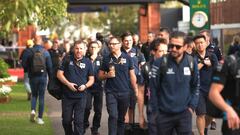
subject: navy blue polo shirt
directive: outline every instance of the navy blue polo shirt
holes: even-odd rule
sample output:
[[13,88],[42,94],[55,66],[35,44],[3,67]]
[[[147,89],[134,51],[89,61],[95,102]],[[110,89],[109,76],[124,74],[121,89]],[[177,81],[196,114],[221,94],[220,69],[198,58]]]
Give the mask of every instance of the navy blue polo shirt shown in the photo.
[[102,81],[98,79],[98,74],[100,67],[102,63],[102,57],[101,56],[97,56],[97,58],[92,62],[93,66],[94,76],[94,83],[90,88],[89,86],[88,90],[94,90],[99,91],[103,90],[102,85]]
[[136,75],[140,75],[141,73],[139,66],[139,63],[143,62],[147,62],[146,61],[143,55],[140,51],[140,49],[138,53],[138,50],[136,48],[132,48],[129,52],[126,52],[126,50],[122,49],[122,53],[123,52],[127,54],[132,58],[134,66],[134,70]]
[[200,91],[207,96],[210,88],[211,80],[213,72],[216,68],[218,64],[218,60],[216,55],[214,53],[206,52],[205,57],[203,58],[197,53],[195,58],[197,59],[198,63],[199,63],[203,60],[207,58],[210,59],[212,65],[209,67],[205,65],[199,70],[200,80]]
[[[83,57],[81,60],[77,61],[74,58],[72,54],[70,57],[71,58],[66,58],[70,56],[67,56],[65,57],[60,65],[59,70],[60,70],[64,71],[64,75],[66,79],[70,82],[75,83],[79,86],[86,84],[88,81],[88,77],[90,76],[94,76],[93,68],[92,63],[88,58]],[[64,89],[64,95],[70,98],[80,98],[81,96],[80,92],[76,92],[69,90],[66,86]]]
[[165,73],[160,73],[160,68],[159,68],[164,59],[162,57],[154,62],[152,66],[150,80],[150,98],[149,102],[152,108],[156,111],[155,109],[157,109],[163,112],[170,113],[178,113],[182,112],[188,108],[189,107],[193,109],[194,110],[197,106],[199,94],[199,75],[196,61],[194,61],[194,69],[193,76],[190,69],[188,61],[187,54],[185,54],[179,64],[169,55],[167,58],[167,68]]
[[115,66],[115,77],[113,78],[107,78],[105,86],[106,93],[107,92],[124,93],[129,92],[131,91],[131,87],[129,71],[130,70],[134,69],[133,62],[131,58],[125,53],[121,53],[120,57],[118,58],[117,58],[111,54],[103,58],[103,62],[101,68],[99,69],[107,73],[109,70],[109,65],[112,64]]

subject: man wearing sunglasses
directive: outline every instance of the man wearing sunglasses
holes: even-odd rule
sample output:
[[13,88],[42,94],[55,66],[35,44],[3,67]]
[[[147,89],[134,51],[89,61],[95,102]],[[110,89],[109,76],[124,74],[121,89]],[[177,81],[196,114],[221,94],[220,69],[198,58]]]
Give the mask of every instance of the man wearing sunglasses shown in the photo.
[[[187,47],[185,44],[185,33],[181,32],[173,32],[170,37],[169,50],[169,54],[164,60],[164,57],[156,60],[153,64],[151,71],[152,72],[150,80],[150,98],[149,103],[153,110],[158,113],[157,123],[158,129],[158,134],[171,135],[175,130],[178,134],[191,135],[192,133],[192,114],[195,109],[197,105],[199,93],[199,75],[196,61],[193,61],[193,73],[191,70],[188,57],[190,56],[184,52]],[[161,70],[162,62],[166,63],[166,70]],[[167,63],[163,61],[167,59]]]

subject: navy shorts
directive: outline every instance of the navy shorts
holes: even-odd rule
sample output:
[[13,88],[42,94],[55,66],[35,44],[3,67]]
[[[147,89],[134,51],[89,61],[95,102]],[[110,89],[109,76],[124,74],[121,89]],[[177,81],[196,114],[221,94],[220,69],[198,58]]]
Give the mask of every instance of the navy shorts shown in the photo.
[[200,92],[199,97],[198,105],[196,109],[196,115],[205,115],[207,112],[207,102],[209,102],[208,97],[208,95],[206,94],[202,94],[204,93]]
[[132,90],[131,89],[130,96],[130,102],[129,107],[130,109],[134,109],[136,104],[136,95],[134,91]]
[[137,79],[137,84],[142,85],[144,85],[145,81],[144,83],[144,79],[142,75],[136,75]]

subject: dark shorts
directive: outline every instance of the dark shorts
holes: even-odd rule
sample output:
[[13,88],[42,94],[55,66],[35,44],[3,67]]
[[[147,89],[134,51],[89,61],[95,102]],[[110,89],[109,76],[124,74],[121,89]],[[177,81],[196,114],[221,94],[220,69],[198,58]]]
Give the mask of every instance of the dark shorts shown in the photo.
[[144,79],[142,75],[136,75],[137,79],[137,84],[142,85],[144,85]]
[[136,104],[136,96],[134,91],[132,90],[131,89],[130,96],[130,102],[129,107],[130,109],[134,109]]
[[200,92],[199,97],[198,105],[196,109],[196,115],[205,115],[207,112],[207,102],[209,102],[207,94],[202,94],[204,93]]

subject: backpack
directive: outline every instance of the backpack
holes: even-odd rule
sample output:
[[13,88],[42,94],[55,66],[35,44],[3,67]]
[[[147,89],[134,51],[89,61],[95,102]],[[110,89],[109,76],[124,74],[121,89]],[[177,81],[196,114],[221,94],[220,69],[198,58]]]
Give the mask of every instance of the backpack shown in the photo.
[[[54,71],[50,77],[49,80],[47,87],[48,93],[52,96],[58,100],[61,100],[63,96],[63,88],[66,87],[59,79],[58,81],[57,75],[57,71]],[[70,62],[70,56],[68,53],[65,57],[65,61],[64,65],[67,69]]]
[[229,62],[227,66],[229,67],[230,75],[233,76],[234,80],[236,80],[236,84],[235,88],[236,86],[235,95],[235,99],[237,99],[237,101],[233,101],[233,103],[239,104],[240,102],[240,85],[239,87],[240,83],[239,85],[240,81],[240,54],[238,53],[234,53],[236,54],[229,55],[228,59],[227,59]]
[[31,49],[32,55],[32,59],[30,67],[30,72],[33,74],[40,74],[46,72],[46,59],[44,55],[44,50],[42,49],[43,50],[39,50]]

